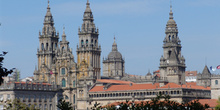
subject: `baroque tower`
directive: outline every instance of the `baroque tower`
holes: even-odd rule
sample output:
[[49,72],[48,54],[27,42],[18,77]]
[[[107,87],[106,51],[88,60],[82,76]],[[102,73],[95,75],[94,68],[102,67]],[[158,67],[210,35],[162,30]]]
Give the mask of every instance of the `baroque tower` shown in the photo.
[[46,14],[44,20],[44,25],[42,30],[42,34],[40,31],[39,34],[39,47],[40,47],[37,52],[38,62],[38,70],[35,70],[34,74],[34,78],[36,82],[48,82],[49,80],[49,78],[48,78],[50,74],[51,68],[53,61],[54,56],[55,58],[55,52],[58,46],[59,34],[60,33],[56,33],[56,30],[55,30],[53,17],[50,10],[49,2],[48,0],[48,5]]
[[124,59],[122,57],[121,53],[118,51],[116,41],[115,43],[115,39],[114,37],[114,42],[112,46],[112,51],[109,53],[108,58],[104,59],[103,60],[103,74],[104,76],[114,78],[119,79],[123,77],[125,73],[124,63],[125,63]]
[[173,18],[172,6],[170,6],[169,20],[168,21],[166,25],[166,29],[165,32],[166,36],[163,42],[164,43],[163,46],[164,53],[160,60],[160,65],[159,67],[161,76],[160,77],[166,81],[173,82],[177,84],[185,84],[185,68],[186,68],[185,64],[185,60],[183,56],[181,54],[181,49],[182,47],[180,43],[182,43],[181,42],[178,36],[178,30],[177,25]]
[[[79,39],[79,44],[77,47],[77,61],[79,68],[79,73],[77,76],[78,79],[82,79],[85,78],[93,80],[94,83],[95,81],[95,79],[99,79],[100,77],[100,63],[101,47],[102,46],[98,45],[98,37],[99,33],[97,28],[95,26],[92,12],[90,8],[90,4],[88,0],[87,0],[86,7],[86,9],[83,16],[83,23],[80,30],[80,27],[78,31]],[[90,83],[92,83],[91,81]]]

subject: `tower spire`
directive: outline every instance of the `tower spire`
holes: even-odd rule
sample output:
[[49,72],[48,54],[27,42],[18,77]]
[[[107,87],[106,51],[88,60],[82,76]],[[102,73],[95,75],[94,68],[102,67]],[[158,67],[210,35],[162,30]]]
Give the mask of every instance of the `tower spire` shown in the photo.
[[65,30],[65,26],[63,24],[63,32],[62,37],[62,41],[66,41],[66,37]]
[[63,24],[63,34],[65,34],[65,26]]
[[112,46],[112,51],[117,51],[117,43],[115,41],[115,35],[114,37],[114,42]]
[[87,0],[86,7],[86,11],[84,12],[91,12],[89,0]]
[[48,0],[48,8],[49,6],[49,2],[51,1]]
[[169,19],[173,19],[173,15],[172,8],[172,1],[170,0],[170,8]]

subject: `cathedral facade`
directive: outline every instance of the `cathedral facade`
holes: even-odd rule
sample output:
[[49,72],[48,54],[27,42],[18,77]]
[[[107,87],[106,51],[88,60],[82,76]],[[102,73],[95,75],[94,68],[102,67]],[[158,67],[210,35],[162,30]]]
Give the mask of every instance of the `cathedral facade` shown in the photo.
[[[39,48],[37,51],[38,65],[34,72],[34,81],[22,83],[15,82],[11,83],[10,89],[12,92],[12,97],[22,99],[27,104],[36,104],[36,107],[41,109],[45,108],[51,110],[57,109],[56,105],[58,100],[62,98],[72,104],[74,109],[81,110],[89,110],[96,102],[101,103],[102,106],[116,101],[137,100],[149,100],[159,94],[169,94],[172,100],[175,100],[179,102],[184,102],[187,100],[192,100],[196,98],[211,98],[210,87],[205,87],[192,85],[185,83],[185,60],[181,53],[181,42],[178,35],[177,25],[173,18],[172,6],[170,9],[169,18],[166,27],[165,34],[165,38],[163,42],[163,51],[164,53],[160,60],[159,72],[152,74],[149,72],[146,76],[136,77],[125,73],[125,60],[119,51],[115,39],[112,45],[112,50],[106,58],[103,58],[103,76],[101,76],[100,58],[101,54],[101,47],[99,44],[99,30],[95,25],[92,11],[91,10],[89,1],[87,0],[86,7],[84,12],[82,25],[78,30],[79,42],[76,49],[77,58],[74,57],[72,51],[66,38],[65,29],[63,27],[62,39],[59,41],[59,35],[54,26],[54,20],[50,9],[49,2],[48,3],[47,11],[45,16],[42,30],[39,34]],[[20,91],[26,91],[26,93],[35,92],[35,96],[31,94],[25,94]],[[5,89],[0,90],[0,99],[1,97],[1,93],[4,93]],[[40,101],[42,97],[44,97],[44,101]],[[3,85],[6,89],[9,86]]]

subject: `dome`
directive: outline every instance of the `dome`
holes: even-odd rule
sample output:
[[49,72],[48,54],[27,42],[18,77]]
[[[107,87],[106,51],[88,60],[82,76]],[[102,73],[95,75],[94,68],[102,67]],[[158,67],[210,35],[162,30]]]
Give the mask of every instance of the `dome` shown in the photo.
[[117,45],[115,41],[115,37],[114,40],[114,42],[112,46],[112,51],[109,53],[108,58],[109,59],[115,59],[113,58],[118,59],[122,59],[122,56],[120,52],[118,52]]
[[122,56],[120,52],[116,51],[113,51],[109,53],[108,58],[109,59],[115,59],[113,58],[118,59],[122,59]]
[[168,24],[176,24],[175,20],[171,19],[169,19],[167,23]]

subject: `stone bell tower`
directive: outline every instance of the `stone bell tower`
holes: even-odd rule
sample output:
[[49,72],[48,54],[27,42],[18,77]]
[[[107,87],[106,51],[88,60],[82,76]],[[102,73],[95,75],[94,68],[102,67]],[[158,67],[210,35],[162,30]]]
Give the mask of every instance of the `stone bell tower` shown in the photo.
[[39,32],[39,49],[37,50],[38,64],[38,70],[35,70],[34,75],[34,77],[35,81],[40,82],[48,82],[48,77],[50,73],[52,64],[53,63],[53,59],[55,56],[55,52],[58,47],[59,33],[56,33],[56,30],[54,26],[54,22],[53,17],[50,10],[49,2],[48,0],[48,5],[46,14],[44,20],[44,25],[42,31],[43,32]]
[[80,27],[78,31],[79,39],[79,44],[77,47],[77,62],[79,67],[79,71],[81,71],[77,78],[79,79],[83,79],[84,77],[92,79],[99,79],[100,77],[100,63],[101,47],[98,43],[98,37],[99,33],[93,21],[94,21],[92,12],[90,8],[90,4],[88,0],[86,4],[86,9],[83,16],[83,23],[80,30]]
[[181,55],[181,51],[182,45],[181,47],[181,42],[178,36],[178,30],[177,25],[173,18],[172,6],[170,6],[169,20],[168,21],[166,25],[166,29],[165,32],[166,36],[163,42],[164,43],[163,46],[164,53],[160,60],[160,68],[159,66],[160,72],[160,77],[163,79],[168,81],[169,82],[173,82],[177,84],[184,84],[185,82],[185,68],[186,68],[185,64],[185,60],[183,56]]

